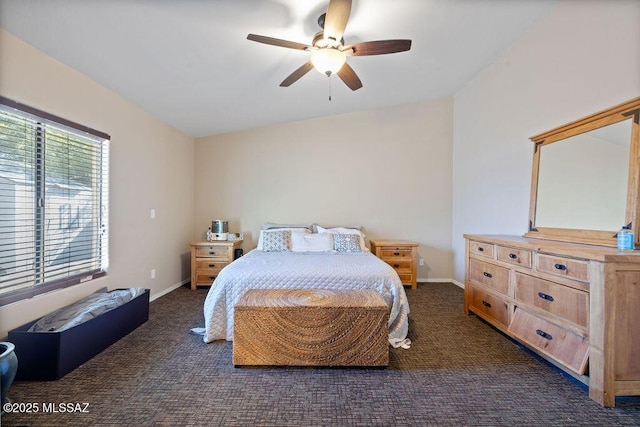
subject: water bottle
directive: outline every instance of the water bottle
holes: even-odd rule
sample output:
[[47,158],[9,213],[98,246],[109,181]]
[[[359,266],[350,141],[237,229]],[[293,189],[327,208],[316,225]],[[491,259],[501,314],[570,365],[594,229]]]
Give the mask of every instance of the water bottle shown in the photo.
[[629,251],[634,250],[634,234],[632,230],[631,230],[629,226],[623,226],[617,234],[617,246],[618,250],[625,251]]

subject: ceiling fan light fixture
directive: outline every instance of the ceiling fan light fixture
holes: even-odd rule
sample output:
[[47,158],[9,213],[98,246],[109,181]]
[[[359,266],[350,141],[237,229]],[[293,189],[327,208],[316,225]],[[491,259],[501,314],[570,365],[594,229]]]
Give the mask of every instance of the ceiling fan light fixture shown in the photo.
[[311,53],[311,57],[310,59],[316,70],[328,76],[339,71],[346,61],[346,55],[340,50],[333,48],[322,48],[316,50]]

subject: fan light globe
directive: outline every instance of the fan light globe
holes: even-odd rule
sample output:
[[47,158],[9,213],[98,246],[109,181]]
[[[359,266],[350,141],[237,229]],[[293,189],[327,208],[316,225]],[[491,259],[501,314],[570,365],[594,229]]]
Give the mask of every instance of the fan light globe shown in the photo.
[[346,61],[346,55],[337,49],[333,48],[322,48],[312,52],[310,59],[316,70],[328,76],[339,71]]

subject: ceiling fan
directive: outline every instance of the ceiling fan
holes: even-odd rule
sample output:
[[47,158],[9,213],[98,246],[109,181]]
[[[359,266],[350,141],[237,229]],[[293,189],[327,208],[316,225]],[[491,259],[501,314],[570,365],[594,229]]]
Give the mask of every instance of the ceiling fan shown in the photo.
[[311,45],[275,38],[253,34],[246,36],[249,40],[271,45],[293,49],[311,51],[310,60],[297,69],[281,82],[280,86],[287,87],[298,80],[314,67],[320,72],[329,76],[335,73],[351,89],[355,91],[363,86],[361,81],[355,72],[346,61],[346,56],[362,56],[387,54],[408,51],[411,47],[411,40],[402,39],[371,41],[363,42],[345,46],[343,35],[350,15],[352,0],[330,0],[327,12],[318,18],[318,23],[322,30],[315,34]]

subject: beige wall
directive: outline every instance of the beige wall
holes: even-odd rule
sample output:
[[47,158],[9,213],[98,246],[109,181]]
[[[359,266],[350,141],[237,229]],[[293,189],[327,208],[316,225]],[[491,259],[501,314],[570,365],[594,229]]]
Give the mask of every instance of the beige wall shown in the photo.
[[464,276],[464,246],[463,233],[523,234],[527,229],[533,148],[529,137],[636,97],[640,95],[640,2],[621,0],[587,2],[564,1],[491,66],[458,92],[454,98],[454,156],[453,223],[454,277],[461,282]]
[[230,232],[245,232],[244,251],[255,247],[260,224],[264,222],[362,225],[368,238],[408,239],[420,243],[419,256],[425,260],[425,267],[419,267],[418,279],[448,279],[452,277],[451,228],[452,134],[452,100],[448,98],[433,101],[334,116],[197,139],[195,146],[195,222],[197,233],[202,235],[213,219],[228,219]]
[[[110,162],[110,268],[106,277],[84,284],[39,296],[32,299],[0,307],[0,337],[6,336],[7,331],[80,298],[103,286],[112,288],[139,286],[151,288],[152,299],[171,289],[189,277],[189,241],[193,234],[193,139],[164,124],[132,104],[79,73],[36,50],[4,30],[0,30],[0,94],[17,101],[107,133],[112,137]],[[158,214],[155,220],[150,219],[150,209],[155,209]],[[150,269],[156,269],[156,279],[150,280]]]

